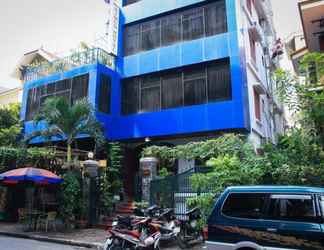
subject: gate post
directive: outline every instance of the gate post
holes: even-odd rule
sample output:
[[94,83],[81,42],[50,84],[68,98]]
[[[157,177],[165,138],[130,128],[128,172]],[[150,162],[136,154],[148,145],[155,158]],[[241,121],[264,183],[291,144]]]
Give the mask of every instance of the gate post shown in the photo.
[[157,175],[157,171],[158,159],[154,157],[145,157],[140,159],[140,174],[142,178],[142,183],[141,181],[142,189],[142,201],[150,202],[150,182],[155,179],[156,179]]

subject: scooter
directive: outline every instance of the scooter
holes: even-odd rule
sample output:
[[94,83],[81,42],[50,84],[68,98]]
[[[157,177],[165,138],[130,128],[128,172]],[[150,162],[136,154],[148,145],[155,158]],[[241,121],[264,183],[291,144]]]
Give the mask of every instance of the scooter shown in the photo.
[[177,240],[178,246],[182,249],[187,249],[192,245],[198,243],[203,242],[204,239],[202,230],[200,228],[199,230],[198,222],[201,217],[201,212],[199,208],[194,208],[186,213],[185,216],[189,219],[187,220],[180,220],[180,226],[181,230],[177,236]]
[[157,219],[153,220],[153,222],[158,228],[161,233],[161,241],[169,241],[176,240],[177,236],[180,232],[180,223],[176,218],[174,215],[174,210],[169,208],[164,210],[163,211],[159,216]]
[[156,226],[152,225],[150,217],[139,222],[134,225],[137,229],[133,230],[121,229],[113,229],[109,231],[110,235],[106,241],[104,246],[104,250],[123,250],[121,249],[130,250],[159,250],[160,248],[159,243],[161,235]]
[[[152,221],[151,223],[160,231],[161,235],[161,241],[171,241],[176,240],[177,236],[180,231],[180,222],[175,218],[174,214],[173,209],[168,208],[166,209],[162,209],[155,207],[153,213],[151,209],[151,216],[155,215],[155,217],[151,217]],[[135,216],[133,217],[127,216],[123,217],[119,216],[112,222],[113,229],[118,229],[119,231],[124,229],[129,230],[133,230],[134,226],[139,220],[142,220],[146,217],[139,217]]]

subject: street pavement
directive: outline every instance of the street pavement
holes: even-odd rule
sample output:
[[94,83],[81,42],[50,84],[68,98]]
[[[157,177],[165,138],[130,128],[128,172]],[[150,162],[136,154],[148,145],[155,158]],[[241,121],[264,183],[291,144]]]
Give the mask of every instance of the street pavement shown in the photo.
[[[89,248],[82,248],[78,247],[59,244],[52,243],[33,240],[27,239],[16,238],[3,236],[0,236],[0,249],[3,250],[85,250]],[[177,250],[181,249],[174,245],[170,245],[172,246],[162,246],[162,250]],[[206,249],[206,248],[200,245],[192,248],[190,249],[193,250],[197,250]]]
[[85,250],[85,248],[81,248],[77,247],[58,244],[51,243],[32,240],[26,239],[17,238],[7,237],[0,236],[0,249],[3,250],[82,250],[80,249]]

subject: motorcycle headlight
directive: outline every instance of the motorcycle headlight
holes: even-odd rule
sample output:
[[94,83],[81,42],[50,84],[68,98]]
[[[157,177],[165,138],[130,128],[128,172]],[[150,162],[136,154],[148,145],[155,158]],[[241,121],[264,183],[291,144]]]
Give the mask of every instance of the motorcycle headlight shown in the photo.
[[197,222],[198,221],[194,220],[190,222],[190,226],[193,228],[196,228],[197,224]]

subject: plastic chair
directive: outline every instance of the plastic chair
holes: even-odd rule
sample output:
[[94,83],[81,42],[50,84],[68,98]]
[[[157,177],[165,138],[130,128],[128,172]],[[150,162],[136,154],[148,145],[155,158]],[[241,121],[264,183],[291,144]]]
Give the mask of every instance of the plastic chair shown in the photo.
[[18,219],[19,223],[23,223],[27,222],[29,218],[27,214],[27,212],[28,212],[26,208],[18,208]]
[[44,217],[40,217],[38,221],[37,226],[38,230],[43,224],[45,227],[45,232],[47,232],[48,231],[49,225],[53,225],[52,226],[55,232],[56,231],[56,227],[55,222],[56,222],[57,212],[53,211],[52,212],[48,212]]

